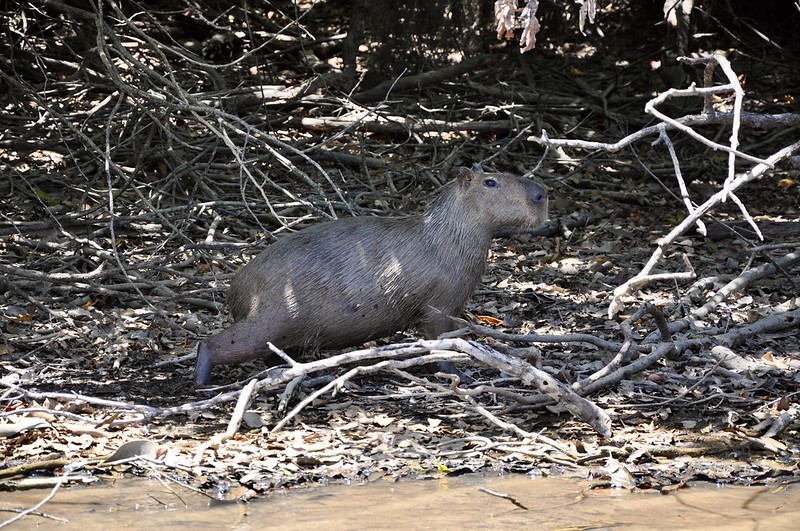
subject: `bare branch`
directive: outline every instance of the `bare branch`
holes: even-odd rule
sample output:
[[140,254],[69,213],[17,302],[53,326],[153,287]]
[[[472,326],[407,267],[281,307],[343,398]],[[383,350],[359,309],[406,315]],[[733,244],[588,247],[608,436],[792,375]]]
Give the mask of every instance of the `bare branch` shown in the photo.
[[758,177],[780,161],[785,159],[800,149],[800,140],[798,142],[783,149],[772,155],[762,164],[756,166],[746,173],[736,178],[727,189],[720,190],[688,216],[677,226],[658,242],[658,247],[647,263],[637,275],[615,289],[613,298],[610,304],[608,313],[610,318],[617,314],[622,308],[622,297],[626,296],[641,287],[652,270],[659,261],[668,247],[704,214],[713,208],[716,204],[720,203],[734,190]]
[[[718,204],[731,198],[760,238],[762,234],[744,205],[734,193],[736,189],[757,178],[780,162],[791,158],[800,148],[800,142],[792,144],[764,159],[739,151],[739,130],[743,123],[760,126],[790,123],[800,123],[800,115],[778,115],[768,118],[747,114],[742,111],[743,91],[727,59],[718,55],[694,59],[681,59],[687,64],[706,64],[706,87],[698,88],[693,85],[685,89],[670,89],[647,102],[645,111],[659,119],[660,123],[631,134],[615,143],[586,142],[578,140],[551,140],[544,130],[540,137],[529,137],[530,140],[549,147],[577,147],[585,149],[599,149],[613,152],[647,136],[657,133],[670,154],[688,216],[668,234],[659,240],[657,248],[639,273],[615,289],[608,311],[609,318],[613,318],[622,308],[622,298],[654,281],[669,278],[693,278],[692,274],[680,274],[676,277],[666,277],[650,274],[670,245],[693,225],[698,225],[701,234],[705,234],[705,228],[700,218]],[[677,156],[667,134],[667,130],[678,130],[712,149],[726,151],[728,155],[728,175],[721,190],[698,207],[694,207],[685,185]],[[705,98],[704,114],[697,116],[685,116],[675,120],[658,110],[659,105],[671,98],[698,96]],[[731,123],[731,133],[729,145],[725,145],[712,141],[696,131],[693,127],[714,123]],[[709,99],[711,95],[734,92],[733,113],[723,114],[714,112]],[[710,74],[715,66],[721,68],[728,80],[726,85],[710,86],[713,78]],[[749,171],[737,176],[734,172],[736,157],[756,164]]]

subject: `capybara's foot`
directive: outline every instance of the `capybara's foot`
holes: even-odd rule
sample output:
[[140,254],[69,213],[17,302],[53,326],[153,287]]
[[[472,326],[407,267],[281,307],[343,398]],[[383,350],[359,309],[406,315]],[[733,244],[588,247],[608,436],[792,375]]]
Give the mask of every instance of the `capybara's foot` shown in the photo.
[[203,341],[199,343],[197,350],[197,357],[195,369],[195,385],[199,386],[207,384],[210,377],[210,373],[212,366],[211,354],[207,345],[207,341]]

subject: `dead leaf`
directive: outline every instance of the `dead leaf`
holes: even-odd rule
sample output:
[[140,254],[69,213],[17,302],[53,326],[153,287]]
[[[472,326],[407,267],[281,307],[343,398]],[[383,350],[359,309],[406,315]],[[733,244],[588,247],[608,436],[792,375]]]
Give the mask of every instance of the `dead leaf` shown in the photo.
[[775,409],[779,411],[785,411],[790,409],[791,403],[788,397],[784,395],[777,401],[775,405]]
[[134,440],[123,444],[112,454],[104,459],[102,463],[109,464],[141,456],[156,459],[159,449],[157,443],[147,440]]
[[26,417],[17,422],[0,424],[0,437],[8,438],[16,436],[26,430],[41,428],[48,428],[52,427],[50,423],[42,419],[30,417]]
[[267,425],[259,414],[253,411],[246,411],[243,415],[242,419],[245,424],[250,428],[259,428]]
[[502,320],[497,318],[485,315],[476,316],[479,321],[485,324],[495,326],[501,325],[503,322]]

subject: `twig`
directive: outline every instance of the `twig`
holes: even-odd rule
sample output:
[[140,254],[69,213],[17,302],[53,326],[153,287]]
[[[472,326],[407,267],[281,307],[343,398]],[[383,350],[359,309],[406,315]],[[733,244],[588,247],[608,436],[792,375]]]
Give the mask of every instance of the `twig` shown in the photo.
[[47,470],[53,470],[61,468],[69,464],[69,461],[65,459],[51,459],[44,461],[37,461],[21,464],[0,469],[0,478],[12,477],[16,475],[23,475],[34,471]]
[[208,440],[199,445],[195,450],[195,462],[199,463],[205,450],[209,448],[215,448],[235,435],[239,428],[246,409],[250,403],[257,384],[257,380],[253,379],[239,392],[237,402],[227,428],[225,432],[216,434]]
[[[57,517],[50,514],[38,511],[28,511],[27,514],[64,523],[69,523],[68,519]],[[28,510],[6,507],[0,507],[0,512],[9,512],[20,513]]]
[[85,465],[82,463],[75,463],[64,467],[64,473],[60,476],[58,481],[47,496],[35,505],[23,511],[14,517],[4,522],[0,522],[0,528],[6,527],[28,515],[35,512],[53,498],[62,485],[69,477],[70,473],[78,470]]
[[[669,341],[670,337],[667,322],[661,310],[650,304],[644,304],[640,308],[624,321],[620,325],[625,340],[615,357],[601,369],[592,374],[583,380],[575,384],[574,388],[579,391],[585,388],[595,381],[604,379],[610,374],[614,372],[622,379],[623,372],[617,372],[623,365],[631,360],[634,354],[643,350],[635,340],[631,324],[641,319],[646,314],[650,314],[655,321],[659,330],[664,334],[665,341]],[[617,383],[620,381],[605,380],[608,384]]]
[[513,497],[507,494],[496,492],[483,487],[478,488],[479,491],[492,496],[508,500],[509,501],[516,506],[524,510],[530,510],[518,501]]
[[579,382],[574,385],[575,390],[583,394],[589,394],[594,393],[604,388],[614,386],[623,379],[643,371],[665,357],[670,355],[677,351],[675,344],[671,343],[661,343],[649,354],[641,357],[635,361],[612,372],[603,377],[584,384],[584,382]]
[[[668,124],[661,123],[651,126],[645,127],[615,142],[610,142],[589,141],[577,139],[558,139],[550,138],[546,131],[542,131],[541,136],[529,136],[527,140],[544,146],[581,149],[590,151],[599,150],[613,153],[621,150],[634,143],[654,135],[659,135],[662,130],[668,131],[676,129]],[[761,128],[780,128],[800,125],[800,114],[785,113],[770,115],[742,112],[741,117],[741,122],[746,125]],[[732,123],[734,118],[732,113],[716,112],[712,114],[688,115],[674,120],[680,124],[688,127],[706,125],[727,125]]]
[[253,379],[243,388],[233,412],[223,440],[228,439],[234,436],[238,430],[245,412],[252,399],[257,380]]
[[[681,171],[680,163],[674,146],[667,133],[663,128],[659,133],[659,140],[664,143],[668,150],[672,162],[682,199],[687,210],[691,214],[694,210],[694,206],[689,195],[687,187]],[[697,219],[697,224],[698,232],[705,237],[707,233],[705,225],[701,220]]]

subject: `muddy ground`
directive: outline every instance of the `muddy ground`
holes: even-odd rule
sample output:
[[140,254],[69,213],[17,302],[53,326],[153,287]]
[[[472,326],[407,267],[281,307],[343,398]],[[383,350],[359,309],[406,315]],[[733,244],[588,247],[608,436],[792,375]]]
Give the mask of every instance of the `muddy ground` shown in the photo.
[[[261,103],[221,100],[231,114],[218,115],[210,87],[189,68],[176,79],[198,108],[150,101],[147,82],[174,96],[175,86],[148,77],[121,53],[112,62],[123,77],[101,76],[102,60],[75,71],[49,40],[17,49],[16,71],[3,73],[8,87],[0,153],[2,208],[0,224],[0,320],[1,488],[48,485],[69,472],[69,482],[139,473],[168,478],[232,500],[303,485],[437,476],[487,470],[538,475],[578,475],[621,487],[671,489],[695,480],[765,485],[798,477],[797,393],[800,362],[798,302],[800,227],[798,169],[785,160],[736,192],[765,238],[760,241],[734,200],[716,205],[705,218],[708,236],[689,229],[667,247],[655,273],[695,272],[691,277],[654,280],[622,298],[621,313],[608,317],[614,290],[641,271],[663,238],[687,216],[668,151],[651,136],[617,152],[543,147],[525,139],[547,129],[549,137],[612,142],[655,122],[643,109],[649,99],[669,88],[652,64],[661,44],[647,40],[631,59],[632,32],[606,37],[576,34],[521,56],[513,43],[488,49],[469,71],[396,92],[383,101],[353,105],[333,83],[304,84],[336,75],[335,51],[324,74],[277,65],[284,93],[263,93]],[[198,341],[230,324],[224,301],[227,284],[237,270],[275,237],[332,216],[410,214],[422,210],[438,185],[472,162],[522,174],[532,169],[551,192],[551,224],[537,232],[496,239],[483,282],[468,306],[468,322],[485,328],[465,330],[462,337],[501,351],[535,346],[541,354],[529,360],[563,384],[581,389],[616,356],[626,338],[642,348],[615,364],[613,375],[583,394],[610,417],[610,436],[540,394],[536,387],[460,353],[449,353],[467,378],[457,382],[431,365],[366,370],[321,393],[275,430],[286,414],[353,366],[319,367],[287,395],[286,384],[264,379],[231,432],[225,436],[241,387],[265,369],[264,362],[215,369],[211,389],[194,388],[192,355]],[[725,52],[745,86],[744,110],[762,114],[797,113],[800,60],[788,51],[748,40]],[[671,134],[692,201],[700,205],[719,190],[727,172],[728,156],[674,130]],[[780,128],[742,126],[740,151],[764,158],[797,141],[800,128],[793,121]],[[670,339],[654,340],[655,319],[648,315],[631,323],[628,337],[620,324],[644,304],[656,306],[669,324],[690,318]],[[119,33],[134,55],[156,69],[165,62],[128,28]],[[720,124],[696,127],[707,138],[727,143],[731,127]],[[265,79],[244,74],[231,84],[246,95]],[[698,112],[702,101],[666,105],[672,117]],[[414,330],[364,347],[419,342]],[[53,60],[44,71],[22,64],[29,55]],[[728,94],[713,101],[721,113],[734,110]],[[756,163],[739,159],[736,172],[750,171]],[[623,22],[608,15],[608,35]],[[675,347],[641,361],[666,342]],[[225,76],[243,65],[219,67]],[[724,291],[738,277],[742,287]]]

